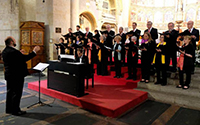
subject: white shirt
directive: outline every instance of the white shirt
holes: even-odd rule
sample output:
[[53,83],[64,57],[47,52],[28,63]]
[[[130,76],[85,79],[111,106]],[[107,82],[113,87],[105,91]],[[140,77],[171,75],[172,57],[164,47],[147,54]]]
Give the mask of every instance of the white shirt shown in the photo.
[[137,30],[135,29],[132,31],[135,32]]
[[190,29],[190,32],[191,34],[194,28],[192,28],[187,30],[189,31]]
[[150,33],[152,29],[152,27],[149,29],[148,30]]

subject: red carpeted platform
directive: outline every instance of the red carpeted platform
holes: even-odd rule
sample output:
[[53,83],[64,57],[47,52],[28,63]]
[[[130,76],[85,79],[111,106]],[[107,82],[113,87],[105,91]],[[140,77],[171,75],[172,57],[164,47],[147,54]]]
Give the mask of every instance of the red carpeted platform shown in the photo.
[[[130,109],[131,109],[145,101],[148,97],[148,96],[147,92],[140,91],[132,89],[137,87],[137,82],[140,80],[136,81],[130,80],[126,80],[127,74],[127,68],[123,67],[125,68],[122,68],[122,73],[123,73],[125,77],[119,79],[113,78],[115,72],[111,71],[110,76],[97,76],[95,73],[94,80],[94,87],[93,89],[90,85],[88,90],[84,91],[89,94],[79,98],[78,98],[74,96],[60,92],[50,89],[47,88],[47,80],[41,81],[41,93],[45,94],[50,96],[67,102],[78,106],[88,110],[94,112],[107,116],[112,117],[117,117],[121,115]],[[28,88],[33,90],[38,91],[38,82],[33,82],[28,84]],[[138,72],[138,78],[140,78],[140,69]],[[91,86],[91,81],[89,83]]]

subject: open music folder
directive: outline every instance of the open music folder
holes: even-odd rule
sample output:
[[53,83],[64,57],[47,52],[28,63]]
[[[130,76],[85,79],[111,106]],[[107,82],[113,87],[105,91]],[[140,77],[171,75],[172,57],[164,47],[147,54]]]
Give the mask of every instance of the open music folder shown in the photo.
[[34,67],[33,68],[34,70],[41,71],[41,72],[45,70],[49,65],[50,64],[44,63],[39,63]]

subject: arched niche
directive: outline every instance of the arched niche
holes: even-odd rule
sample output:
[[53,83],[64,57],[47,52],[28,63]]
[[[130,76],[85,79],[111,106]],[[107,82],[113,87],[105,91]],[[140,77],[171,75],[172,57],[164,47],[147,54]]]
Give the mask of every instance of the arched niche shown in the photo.
[[89,27],[91,31],[94,31],[96,29],[97,25],[96,20],[92,13],[87,11],[83,12],[79,15],[79,23],[82,29],[85,29],[85,27]]

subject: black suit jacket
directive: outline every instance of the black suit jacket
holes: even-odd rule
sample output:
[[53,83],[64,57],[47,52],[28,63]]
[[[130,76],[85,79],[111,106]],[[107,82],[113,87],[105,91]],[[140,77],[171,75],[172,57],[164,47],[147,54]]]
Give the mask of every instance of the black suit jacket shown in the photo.
[[84,35],[84,45],[87,45],[88,41],[88,38],[92,38],[93,36],[94,35],[90,32],[88,32],[87,38],[85,38],[86,36],[86,32]]
[[109,33],[108,31],[108,36],[106,40],[105,45],[109,46],[107,47],[112,47],[113,43],[112,42],[114,38],[115,34],[115,32],[111,30],[110,31]]
[[[150,32],[151,36],[154,41],[157,39],[158,39],[158,33],[157,29],[152,27],[151,31]],[[148,32],[148,29],[147,29],[143,32]]]
[[[194,28],[193,28],[192,32],[190,33],[196,37],[196,39],[192,39],[191,41],[196,51],[196,41],[199,41],[199,30]],[[188,31],[188,29],[184,31],[184,32]]]
[[167,48],[170,48],[167,50],[171,51],[172,50],[176,51],[177,46],[176,42],[177,44],[177,39],[179,32],[177,30],[173,29],[170,33],[169,30],[165,32],[165,34],[171,36],[169,38],[165,37],[165,40],[167,44]]
[[[90,32],[88,32],[87,38],[92,38],[93,36],[94,35]],[[85,38],[86,34],[86,32],[84,35]]]
[[125,33],[119,34],[120,33],[116,34],[116,36],[120,36],[122,39],[121,38],[122,45],[124,45],[126,40],[126,34]]
[[27,61],[34,57],[35,56],[37,55],[33,52],[28,55],[24,55],[18,50],[12,47],[7,46],[3,51],[2,54],[4,63],[5,71],[5,80],[19,78],[21,78],[19,77],[23,78],[29,74],[27,67],[26,61]]
[[74,38],[75,37],[79,36],[80,38],[80,40],[84,40],[84,33],[80,31],[76,31],[78,32],[73,33]]
[[93,42],[98,43],[100,42],[100,34],[95,34],[93,37]]
[[68,41],[68,38],[72,37],[70,38],[74,39],[73,34],[74,33],[69,33],[65,35],[62,35],[65,39],[66,40]]
[[[136,45],[139,45],[139,39],[141,32],[140,30],[136,29],[135,32],[137,34],[136,38],[137,37]],[[133,30],[132,30],[128,33],[133,33],[134,34]],[[131,42],[131,37],[130,40]]]

